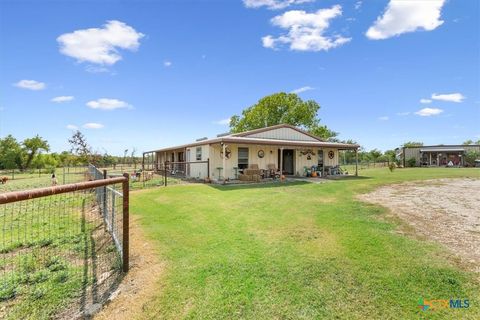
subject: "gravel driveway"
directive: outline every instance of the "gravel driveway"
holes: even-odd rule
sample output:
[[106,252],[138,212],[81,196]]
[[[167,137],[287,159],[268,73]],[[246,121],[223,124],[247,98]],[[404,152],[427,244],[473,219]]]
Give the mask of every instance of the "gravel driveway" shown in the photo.
[[413,227],[416,233],[442,244],[448,248],[476,271],[480,273],[480,179],[439,179],[435,180],[399,184],[382,187],[371,193],[359,196],[361,200],[380,205],[390,209],[393,214],[399,217]]

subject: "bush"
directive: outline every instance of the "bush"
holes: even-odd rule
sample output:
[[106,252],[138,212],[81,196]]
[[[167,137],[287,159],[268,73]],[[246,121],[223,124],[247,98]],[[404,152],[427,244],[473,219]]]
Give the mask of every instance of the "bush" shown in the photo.
[[408,159],[407,162],[407,166],[410,167],[415,167],[416,165],[416,159],[412,157],[413,158]]
[[396,169],[396,164],[394,162],[390,162],[388,167],[391,173],[392,172]]
[[476,151],[472,150],[466,152],[464,157],[466,166],[470,166],[474,167],[475,165],[475,160],[480,159],[480,153]]

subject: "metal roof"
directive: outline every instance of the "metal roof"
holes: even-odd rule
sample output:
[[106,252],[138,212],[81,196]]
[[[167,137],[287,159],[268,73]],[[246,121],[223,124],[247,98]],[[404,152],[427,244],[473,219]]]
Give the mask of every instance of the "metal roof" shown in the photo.
[[154,152],[161,152],[187,148],[192,147],[209,144],[230,143],[244,144],[261,145],[275,145],[289,147],[329,147],[341,149],[356,149],[360,146],[356,144],[349,144],[332,142],[320,141],[309,141],[289,140],[285,140],[261,138],[244,137],[228,135],[230,136],[227,136],[200,141],[188,144],[164,148],[145,152],[145,153]]
[[420,152],[464,152],[465,150],[464,148],[454,147],[431,147],[427,148],[422,148],[421,147]]

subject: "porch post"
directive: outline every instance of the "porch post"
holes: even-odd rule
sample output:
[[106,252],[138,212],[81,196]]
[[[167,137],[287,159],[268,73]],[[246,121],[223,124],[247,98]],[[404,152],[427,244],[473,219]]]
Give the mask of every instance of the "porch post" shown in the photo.
[[358,176],[358,151],[356,147],[355,152],[355,176]]
[[[225,185],[226,180],[225,176],[226,168],[226,144],[224,143],[222,144],[223,150],[223,158],[222,160],[223,164],[222,162],[223,168],[223,181]],[[219,178],[220,180],[220,177]]]
[[283,174],[283,152],[284,148],[282,146],[280,149],[280,175],[281,177]]
[[433,165],[432,164],[432,154],[430,151],[429,156],[429,166]]

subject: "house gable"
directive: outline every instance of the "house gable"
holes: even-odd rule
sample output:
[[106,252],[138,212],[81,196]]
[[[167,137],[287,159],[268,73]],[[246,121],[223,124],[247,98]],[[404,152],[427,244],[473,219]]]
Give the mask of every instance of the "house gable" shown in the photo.
[[283,126],[285,127],[270,128],[265,128],[265,130],[259,130],[248,133],[242,134],[243,137],[247,138],[271,139],[280,140],[303,141],[309,141],[316,142],[321,141],[316,138],[293,127]]

